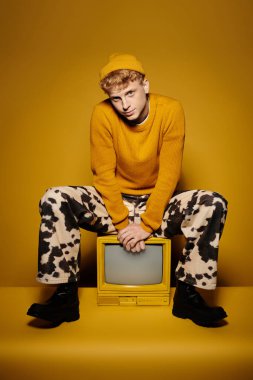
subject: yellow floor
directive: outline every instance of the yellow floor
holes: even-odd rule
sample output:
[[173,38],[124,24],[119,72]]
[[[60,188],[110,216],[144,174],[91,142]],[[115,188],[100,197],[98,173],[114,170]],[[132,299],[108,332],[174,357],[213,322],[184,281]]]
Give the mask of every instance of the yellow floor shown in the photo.
[[1,300],[0,327],[0,380],[20,380],[18,379],[53,380],[63,379],[76,380],[116,379],[141,380],[161,380],[165,379],[190,380],[224,380],[228,379],[253,380],[253,330],[252,313],[253,287],[234,287],[217,289],[214,299],[209,301],[221,304],[229,315],[228,322],[225,326],[213,329],[196,326],[190,321],[172,317],[171,306],[96,306],[96,288],[80,288],[81,318],[78,322],[66,323],[54,329],[38,328],[33,325],[33,318],[26,316],[26,311],[30,304],[48,295],[48,291],[40,288],[8,288],[3,286],[0,290]]

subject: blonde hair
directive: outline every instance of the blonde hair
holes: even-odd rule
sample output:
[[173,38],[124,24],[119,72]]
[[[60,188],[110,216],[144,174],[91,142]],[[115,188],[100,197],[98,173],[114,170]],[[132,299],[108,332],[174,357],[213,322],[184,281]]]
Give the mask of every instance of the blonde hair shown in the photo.
[[123,88],[127,87],[129,83],[138,80],[141,85],[144,81],[145,75],[139,72],[132,70],[124,69],[120,69],[122,70],[116,70],[109,73],[100,83],[100,87],[107,93],[113,88]]

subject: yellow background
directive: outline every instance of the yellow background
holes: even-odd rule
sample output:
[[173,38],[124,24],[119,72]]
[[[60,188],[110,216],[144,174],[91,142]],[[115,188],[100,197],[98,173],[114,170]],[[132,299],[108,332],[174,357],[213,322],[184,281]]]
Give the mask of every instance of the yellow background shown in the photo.
[[[151,91],[174,97],[181,100],[185,110],[187,125],[187,133],[181,187],[211,189],[221,193],[229,200],[229,213],[220,248],[219,269],[219,285],[253,285],[251,236],[252,204],[252,91],[253,25],[252,20],[253,2],[249,0],[155,0],[102,1],[60,0],[1,0],[0,23],[1,45],[0,73],[1,79],[1,227],[1,262],[0,285],[17,286],[36,285],[35,276],[37,265],[37,246],[39,221],[38,202],[47,187],[62,185],[87,185],[92,183],[89,161],[89,121],[93,105],[105,97],[98,86],[98,70],[106,63],[108,55],[114,52],[126,52],[134,54],[142,61],[151,83]],[[84,231],[82,242],[82,275],[84,283],[92,284],[95,277],[95,235]]]

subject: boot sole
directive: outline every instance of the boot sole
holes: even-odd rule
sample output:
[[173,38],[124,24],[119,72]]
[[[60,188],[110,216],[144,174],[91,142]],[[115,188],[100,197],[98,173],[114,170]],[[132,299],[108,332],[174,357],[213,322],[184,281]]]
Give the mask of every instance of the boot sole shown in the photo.
[[194,318],[193,316],[181,311],[177,311],[173,309],[172,308],[172,312],[173,316],[183,319],[189,319],[194,323],[197,325],[204,327],[218,327],[223,320],[223,318],[218,319],[214,320],[204,321]]
[[42,319],[47,321],[50,322],[55,325],[59,325],[64,322],[72,322],[76,321],[80,319],[80,315],[79,312],[70,313],[60,317],[61,318],[51,318],[37,312],[36,311],[28,310],[27,315],[32,316],[32,317]]

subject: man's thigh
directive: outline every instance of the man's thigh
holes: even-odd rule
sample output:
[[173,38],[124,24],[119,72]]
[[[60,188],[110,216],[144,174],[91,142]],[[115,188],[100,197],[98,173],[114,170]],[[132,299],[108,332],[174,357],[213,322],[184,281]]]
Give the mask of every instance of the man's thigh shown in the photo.
[[52,204],[60,210],[63,218],[65,219],[66,226],[73,217],[74,217],[79,227],[95,232],[108,233],[116,233],[116,230],[108,213],[101,196],[93,186],[62,186],[58,187],[55,187],[48,189],[42,198],[40,204],[41,211],[46,203]]
[[161,237],[165,237],[170,238],[174,236],[182,233],[182,225],[187,219],[191,215],[198,212],[200,206],[209,198],[211,203],[215,193],[210,191],[202,190],[187,190],[185,191],[176,191],[166,207],[164,213],[162,223],[159,229],[154,232],[154,236]]

